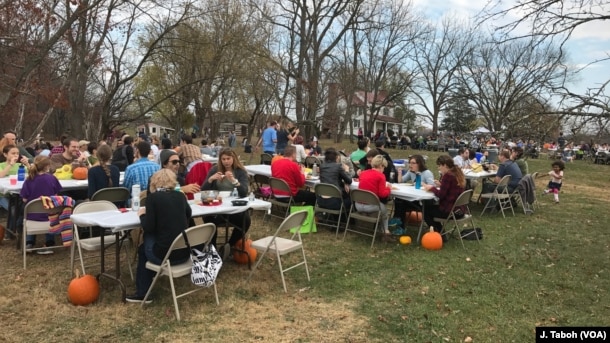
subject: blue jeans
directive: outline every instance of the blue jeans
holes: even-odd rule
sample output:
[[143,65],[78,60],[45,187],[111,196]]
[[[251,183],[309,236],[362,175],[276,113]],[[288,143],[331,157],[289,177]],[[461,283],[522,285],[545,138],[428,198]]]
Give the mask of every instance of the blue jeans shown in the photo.
[[[154,254],[153,249],[155,242],[155,236],[148,234],[144,234],[143,242],[138,249],[138,262],[136,274],[136,295],[139,296],[144,297],[151,285],[156,272],[150,270],[146,268],[146,262],[150,261],[155,264],[161,264],[163,259],[158,257]],[[185,262],[188,258],[180,261],[171,260],[173,264]]]

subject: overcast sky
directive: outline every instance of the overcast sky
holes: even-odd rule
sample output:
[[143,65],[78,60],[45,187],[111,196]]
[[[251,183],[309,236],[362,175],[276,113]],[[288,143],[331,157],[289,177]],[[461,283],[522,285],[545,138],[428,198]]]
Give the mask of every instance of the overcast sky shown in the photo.
[[[582,67],[597,59],[610,56],[610,21],[596,21],[578,27],[567,45],[570,63],[576,67]],[[453,14],[465,18],[471,18],[477,15],[489,0],[412,0],[415,8],[423,12],[427,18],[434,20],[448,14]],[[586,88],[597,87],[610,78],[610,61],[590,65],[580,73],[579,80],[570,88],[579,93],[583,93]],[[605,13],[610,12],[610,3],[600,12]],[[512,0],[502,2],[505,4],[513,2]]]

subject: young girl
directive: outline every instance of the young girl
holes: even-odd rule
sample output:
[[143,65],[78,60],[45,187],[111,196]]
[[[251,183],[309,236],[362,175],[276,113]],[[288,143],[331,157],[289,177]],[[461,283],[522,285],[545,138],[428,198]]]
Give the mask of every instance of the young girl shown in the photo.
[[554,195],[554,199],[555,203],[559,203],[558,193],[562,185],[563,171],[565,167],[565,162],[558,160],[552,163],[552,170],[548,174],[551,178],[548,184],[547,188],[544,192],[544,194],[553,193]]
[[[50,174],[50,159],[45,156],[37,156],[34,160],[33,164],[30,168],[22,189],[20,194],[25,204],[42,196],[49,196],[58,194],[62,188],[57,178]],[[37,221],[47,221],[49,217],[45,214],[29,214],[27,219]],[[26,249],[30,249],[34,247],[35,243],[35,236],[29,234],[26,238]],[[46,234],[46,247],[55,245],[55,238],[53,234]],[[37,254],[53,254],[52,250],[37,250]]]
[[[16,175],[19,167],[20,163],[24,165],[27,168],[31,167],[26,156],[20,156],[19,150],[16,146],[11,144],[6,144],[2,149],[2,153],[4,158],[4,162],[0,162],[0,178],[8,177],[10,175]],[[4,194],[0,194],[0,206],[8,211],[9,208],[9,198]]]

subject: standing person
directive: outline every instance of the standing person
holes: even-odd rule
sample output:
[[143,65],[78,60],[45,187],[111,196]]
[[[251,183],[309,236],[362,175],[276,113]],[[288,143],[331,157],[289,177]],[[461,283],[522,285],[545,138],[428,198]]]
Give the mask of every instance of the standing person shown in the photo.
[[125,171],[127,167],[133,163],[135,158],[134,149],[132,145],[133,141],[133,138],[127,135],[126,135],[117,141],[117,146],[113,153],[112,160],[112,164],[118,167],[120,171]]
[[[126,298],[127,302],[134,303],[142,303],[156,273],[146,268],[146,262],[160,264],[167,253],[175,238],[188,228],[192,210],[183,193],[174,190],[177,181],[175,173],[168,169],[163,169],[154,173],[150,179],[150,192],[147,196],[145,207],[141,207],[138,212],[144,233],[143,243],[138,249],[138,262],[136,274],[136,292]],[[190,252],[186,248],[172,252],[170,260],[173,265],[188,261]],[[146,303],[152,302],[150,296]],[[140,164],[137,161],[134,165]],[[158,166],[154,162],[149,162]]]
[[566,140],[564,136],[563,137],[563,132],[560,132],[557,141],[558,145],[560,150],[563,150],[565,148],[566,144]]
[[[459,196],[464,191],[466,184],[466,178],[460,167],[456,166],[452,158],[448,155],[442,155],[437,158],[438,171],[442,174],[440,181],[435,181],[434,184],[426,184],[422,186],[426,191],[434,193],[439,200],[437,205],[431,202],[425,202],[424,219],[427,225],[434,227],[434,230],[442,234],[443,223],[435,222],[433,218],[446,218],[452,209],[455,202]],[[443,242],[447,239],[443,234]]]
[[[237,155],[233,149],[229,148],[225,148],[219,152],[218,163],[210,170],[202,187],[203,190],[231,191],[236,188],[238,192],[238,197],[242,198],[248,196],[249,184],[249,180],[248,173],[239,160]],[[219,249],[224,260],[228,257],[232,247],[237,243],[249,229],[251,224],[251,220],[248,210],[238,213],[226,216],[229,222],[236,228],[241,228],[241,230],[233,229],[229,239],[223,248]],[[204,218],[204,221],[211,221],[220,226],[225,222],[224,215]],[[216,246],[216,235],[211,242]]]
[[[362,171],[360,175],[358,189],[370,191],[376,195],[377,195],[380,201],[380,208],[383,232],[382,241],[387,242],[393,242],[394,238],[389,230],[388,221],[388,210],[386,205],[391,192],[391,184],[387,182],[383,172],[388,163],[383,156],[379,155],[372,158],[371,164],[372,168],[367,170]],[[355,205],[357,212],[377,212],[377,206],[357,203]]]
[[[271,165],[272,176],[284,180],[288,185],[290,187],[294,202],[298,203],[303,202],[307,205],[313,206],[315,205],[316,197],[314,193],[304,189],[302,189],[305,185],[305,177],[300,167],[296,162],[296,150],[294,146],[287,146],[284,151],[284,157],[278,160]],[[276,194],[283,195],[279,190]]]
[[[148,155],[150,152],[150,143],[142,141],[137,144],[135,152],[137,160],[126,168],[124,178],[124,187],[131,190],[132,186],[137,184],[140,185],[140,189],[143,190],[148,188],[148,181],[155,172],[159,171],[160,167],[157,163],[148,160]],[[173,186],[175,187],[175,182]]]
[[552,170],[548,174],[551,178],[547,186],[547,189],[544,190],[543,194],[553,193],[555,203],[559,203],[559,199],[558,195],[562,185],[563,176],[564,176],[565,163],[561,160],[557,160],[552,163]]
[[[345,208],[349,210],[351,203],[349,195],[350,186],[353,180],[342,163],[338,162],[339,156],[335,148],[328,148],[325,152],[324,160],[320,168],[320,183],[332,184],[342,191],[343,200],[342,201]],[[341,199],[331,198],[325,198],[318,196],[317,201],[321,207],[335,210],[339,210],[341,207]]]
[[291,144],[299,133],[299,129],[285,125],[287,127],[283,127],[278,123],[277,138],[276,153],[283,155],[285,147]]
[[236,146],[236,142],[237,138],[235,132],[231,130],[228,137],[229,147],[234,148]]
[[274,155],[276,150],[277,138],[277,134],[276,130],[277,122],[275,121],[271,121],[268,127],[263,131],[259,140],[255,148],[255,151],[262,144],[263,153],[268,153],[266,154]]
[[152,135],[151,138],[151,150],[153,157],[154,162],[159,163],[160,163],[159,156],[160,149],[159,146],[160,142],[158,136],[154,135]]
[[112,187],[119,187],[120,173],[119,168],[109,163],[112,155],[112,149],[107,145],[102,145],[97,150],[96,154],[99,164],[89,169],[87,177],[88,177],[88,197],[89,199],[100,189]]
[[[25,204],[42,196],[47,196],[56,195],[63,189],[57,179],[49,173],[51,163],[49,158],[44,156],[37,156],[34,160],[33,164],[29,170],[27,178],[24,183],[20,193],[21,198]],[[43,213],[28,214],[26,219],[45,222],[49,220],[48,215]],[[32,249],[35,245],[35,235],[26,235],[26,249]],[[46,237],[45,247],[49,247],[55,245],[55,235],[48,233]],[[37,250],[37,254],[52,254],[53,250]]]

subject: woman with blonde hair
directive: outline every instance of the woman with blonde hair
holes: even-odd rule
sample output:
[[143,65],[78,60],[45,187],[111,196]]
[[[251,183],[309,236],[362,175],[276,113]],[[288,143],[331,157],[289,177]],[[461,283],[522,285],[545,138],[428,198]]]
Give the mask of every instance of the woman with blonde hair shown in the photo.
[[[433,226],[435,231],[441,232],[443,224],[432,220],[435,218],[446,218],[453,207],[455,202],[459,196],[464,190],[466,185],[466,178],[460,167],[456,166],[452,158],[448,155],[442,155],[437,158],[436,164],[441,175],[440,181],[434,181],[434,184],[427,184],[421,185],[425,190],[434,193],[439,200],[437,205],[430,202],[425,202],[424,219],[428,226]],[[446,236],[443,235],[443,240],[446,240]]]
[[[376,155],[370,160],[371,168],[360,172],[358,189],[370,191],[378,196],[381,208],[381,219],[383,222],[383,236],[382,240],[385,242],[393,242],[394,239],[388,228],[388,211],[386,205],[391,192],[391,186],[386,180],[384,173],[383,173],[388,164],[387,160],[381,155]],[[355,205],[357,210],[364,213],[377,211],[377,207],[373,205],[369,205],[357,203]]]
[[[156,264],[160,264],[175,238],[188,228],[192,212],[184,193],[174,190],[177,181],[175,172],[164,168],[153,174],[150,180],[149,193],[146,200],[146,206],[139,209],[138,213],[144,233],[143,243],[138,250],[138,262],[136,278],[136,293],[126,298],[127,302],[141,303],[152,283],[155,273],[146,268],[146,262],[150,261]],[[172,264],[184,263],[189,257],[189,252],[186,248],[172,252],[170,259]],[[151,300],[149,296],[147,303]]]

